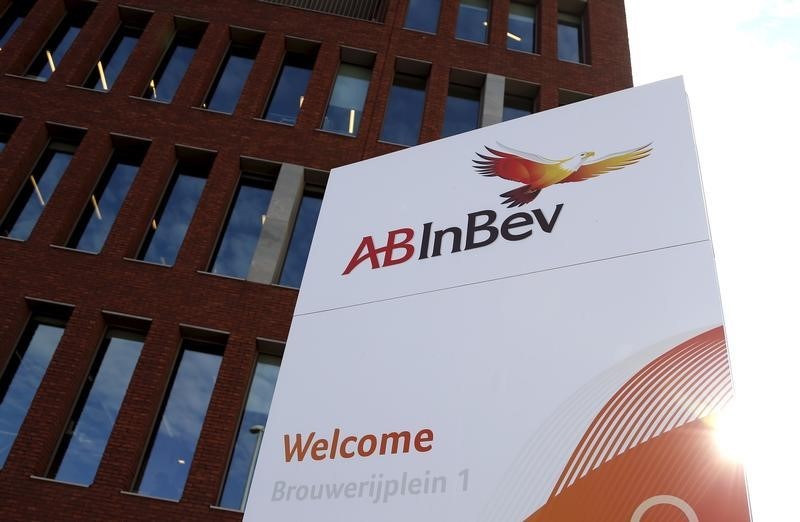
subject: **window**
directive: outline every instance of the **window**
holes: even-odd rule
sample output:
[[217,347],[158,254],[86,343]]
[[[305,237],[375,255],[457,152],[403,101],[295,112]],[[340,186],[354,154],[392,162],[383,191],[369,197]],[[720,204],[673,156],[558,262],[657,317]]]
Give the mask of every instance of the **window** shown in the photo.
[[33,3],[27,1],[17,0],[10,4],[0,17],[0,51],[2,51],[6,44],[10,39],[21,24],[29,12]]
[[231,44],[221,66],[214,83],[202,107],[217,111],[232,114],[236,106],[250,72],[263,37],[260,33],[247,33],[246,40],[234,40]]
[[246,278],[259,238],[274,188],[274,180],[244,173],[239,183],[234,199],[234,203],[228,216],[222,237],[212,263],[211,272],[235,277]]
[[582,20],[580,16],[564,13],[558,13],[558,58],[561,60],[581,63],[585,63]]
[[143,335],[123,330],[110,330],[105,336],[80,395],[60,445],[51,469],[50,477],[60,481],[88,485],[92,483],[104,452],[143,345]]
[[80,138],[76,136],[74,140],[63,140],[53,137],[23,185],[2,224],[2,235],[12,238],[23,240],[27,240],[41,215],[47,203],[53,195],[58,184],[69,165]]
[[441,0],[409,0],[404,26],[405,28],[417,30],[435,34],[437,31]]
[[589,94],[572,91],[561,89],[559,89],[559,106],[562,106],[582,101],[593,97]]
[[252,477],[252,471],[270,408],[279,370],[280,359],[266,354],[259,354],[254,375],[241,421],[219,504],[222,507],[238,510],[243,510],[247,499],[247,495]]
[[507,121],[513,119],[531,114],[535,111],[535,103],[538,93],[538,86],[528,83],[510,79],[506,79],[503,112],[503,121]]
[[137,11],[131,14],[126,11],[122,13],[123,19],[123,26],[118,29],[84,84],[85,87],[103,91],[110,91],[128,59],[133,52],[146,24],[150,15]]
[[[418,144],[423,117],[426,91],[427,77],[429,73],[430,65],[398,60],[397,69],[390,92],[380,137],[382,141],[410,146]],[[415,66],[418,70],[412,71]]]
[[210,166],[186,160],[179,160],[173,175],[172,180],[157,212],[150,224],[149,230],[139,258],[151,262],[166,265],[173,265],[175,261],[205,185]]
[[137,174],[149,143],[130,140],[127,145],[121,143],[114,152],[80,219],[77,227],[67,245],[68,247],[91,252],[100,252],[120,210],[130,187]]
[[[343,61],[340,65],[323,122],[323,130],[354,136],[358,134],[360,122],[370,82],[374,60],[374,55],[350,50],[343,50]],[[345,55],[353,56],[359,61],[349,61]]]
[[450,136],[478,128],[480,124],[481,92],[484,80],[483,76],[473,75],[459,71],[453,71],[451,76],[445,108],[445,118],[442,133],[442,137]]
[[489,0],[460,0],[459,7],[456,30],[456,37],[460,39],[483,43],[488,42],[489,4]]
[[181,498],[215,383],[222,358],[222,347],[215,344],[192,340],[184,340],[175,370],[172,376],[157,423],[157,429],[150,443],[136,490],[139,494],[177,500]]
[[79,3],[78,6],[67,13],[27,71],[27,74],[45,80],[51,76],[70,47],[94,9],[94,3]]
[[11,356],[0,380],[0,468],[4,465],[18,433],[64,331],[63,323],[44,318],[35,317],[29,324]]
[[508,49],[534,53],[536,48],[535,43],[535,30],[536,6],[520,2],[511,2],[510,5],[507,36],[507,47]]
[[303,104],[308,83],[317,57],[318,45],[314,44],[304,46],[298,43],[287,49],[279,74],[268,103],[264,118],[269,121],[294,125]]
[[300,287],[314,232],[321,207],[323,195],[323,188],[307,188],[300,204],[287,254],[279,281],[281,285],[298,288]]
[[204,24],[190,23],[177,20],[178,29],[171,44],[151,80],[147,86],[144,94],[145,98],[169,103],[173,99],[182,80],[193,58],[206,27]]
[[2,152],[10,139],[19,122],[18,118],[8,117],[0,115],[0,152]]

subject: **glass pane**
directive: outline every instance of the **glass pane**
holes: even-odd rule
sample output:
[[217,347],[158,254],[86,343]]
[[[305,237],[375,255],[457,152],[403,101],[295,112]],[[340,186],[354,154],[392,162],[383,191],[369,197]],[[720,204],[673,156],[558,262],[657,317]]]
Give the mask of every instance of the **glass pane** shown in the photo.
[[357,135],[360,121],[370,81],[371,69],[365,67],[344,63],[340,66],[323,123],[323,130],[352,135]]
[[309,254],[314,232],[322,203],[322,194],[306,193],[303,197],[298,213],[280,279],[279,284],[291,287],[299,288],[302,280],[307,259]]
[[150,231],[143,250],[144,254],[142,258],[146,261],[167,265],[173,265],[200,198],[206,181],[204,177],[190,171],[187,165],[179,164],[174,177],[174,182],[165,198],[165,202],[150,225]]
[[142,30],[138,28],[124,27],[117,32],[109,45],[92,71],[84,86],[92,88],[96,90],[108,91],[112,88],[114,83],[121,72],[127,60],[132,53],[141,35]]
[[380,139],[384,141],[411,146],[418,143],[422,120],[425,100],[426,79],[397,72],[390,93]]
[[457,134],[478,128],[480,115],[480,89],[476,87],[471,87],[451,84],[449,90],[448,96],[445,109],[445,119],[442,134],[443,137],[451,136]]
[[0,51],[2,50],[18,28],[20,26],[30,10],[33,3],[17,1],[8,6],[0,19]]
[[503,111],[503,121],[506,121],[531,114],[533,111],[533,99],[524,97],[506,94],[505,97]]
[[270,121],[294,125],[303,103],[306,90],[316,58],[316,53],[312,56],[299,53],[287,52],[284,62],[266,111],[265,119]]
[[188,474],[214,386],[222,357],[217,353],[209,352],[209,346],[194,342],[185,341],[181,356],[168,393],[165,405],[158,421],[158,427],[148,454],[137,491],[142,494],[176,500],[180,499]]
[[413,29],[436,34],[440,10],[440,0],[410,0],[404,25],[405,28]]
[[563,22],[559,22],[558,27],[558,55],[559,59],[569,61],[578,62],[582,62],[581,43],[581,32],[579,26]]
[[90,201],[85,209],[72,239],[68,244],[69,247],[92,252],[100,251],[122,206],[128,191],[138,171],[139,162],[129,160],[125,162],[115,156],[108,166],[97,188],[91,196]]
[[207,108],[222,112],[233,113],[253,64],[256,50],[234,44],[228,52],[214,86],[208,98]]
[[231,509],[244,509],[245,491],[251,479],[251,473],[257,457],[258,446],[269,412],[279,370],[279,362],[276,358],[265,355],[260,355],[242,418],[222,495],[219,505]]
[[0,382],[0,468],[4,465],[11,448],[63,333],[63,327],[34,322],[28,329],[12,356]]
[[528,52],[534,52],[535,48],[535,7],[531,5],[516,3],[511,2],[510,7],[507,37],[507,48],[510,49]]
[[215,257],[212,268],[212,272],[236,277],[245,278],[249,271],[251,261],[256,248],[273,190],[272,182],[251,178],[243,178],[238,188],[234,204],[227,221],[221,242]]
[[48,147],[32,172],[6,218],[2,228],[3,235],[22,240],[27,240],[45,207],[52,196],[61,178],[71,161],[73,153],[58,151],[51,147]]
[[112,430],[142,348],[142,340],[118,336],[106,337],[98,355],[99,367],[93,367],[72,418],[70,428],[65,435],[57,462],[53,467],[58,471],[53,475],[55,479],[67,482],[88,485],[92,483]]
[[55,70],[70,47],[93,10],[93,4],[81,4],[81,8],[68,12],[28,70],[28,74],[47,80]]
[[172,100],[192,60],[199,42],[199,37],[183,35],[179,33],[164,58],[156,73],[147,88],[144,97],[150,99],[167,102]]
[[484,43],[488,41],[488,33],[489,0],[460,0],[456,31],[456,37],[461,39]]

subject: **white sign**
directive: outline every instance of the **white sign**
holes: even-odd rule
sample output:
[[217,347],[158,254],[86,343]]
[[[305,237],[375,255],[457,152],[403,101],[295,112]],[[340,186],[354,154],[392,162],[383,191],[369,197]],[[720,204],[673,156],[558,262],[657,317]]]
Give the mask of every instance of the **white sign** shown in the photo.
[[244,520],[408,521],[637,520],[660,511],[682,513],[687,520],[749,520],[742,467],[721,457],[714,443],[714,421],[732,396],[716,277],[687,103],[681,79],[672,79],[522,118],[336,169],[331,173],[258,461]]

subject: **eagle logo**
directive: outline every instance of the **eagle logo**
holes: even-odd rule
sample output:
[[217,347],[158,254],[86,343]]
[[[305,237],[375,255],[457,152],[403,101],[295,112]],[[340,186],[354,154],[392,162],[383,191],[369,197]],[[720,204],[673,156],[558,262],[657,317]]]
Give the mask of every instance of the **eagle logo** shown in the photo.
[[496,176],[511,181],[522,183],[521,187],[500,194],[508,208],[522,206],[534,200],[541,190],[554,184],[581,181],[632,165],[647,157],[652,150],[652,143],[630,150],[612,154],[596,159],[594,151],[588,151],[560,160],[554,160],[508,147],[497,142],[504,151],[485,147],[489,154],[476,153],[481,159],[473,159],[474,167],[479,174],[491,177]]

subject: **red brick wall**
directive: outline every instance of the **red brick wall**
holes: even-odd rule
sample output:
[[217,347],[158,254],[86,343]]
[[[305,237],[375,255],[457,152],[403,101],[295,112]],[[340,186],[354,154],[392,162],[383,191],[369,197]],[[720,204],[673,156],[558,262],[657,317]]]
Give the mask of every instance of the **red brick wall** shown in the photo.
[[[25,298],[51,300],[75,306],[66,331],[0,476],[0,520],[240,520],[241,514],[208,508],[217,502],[256,355],[256,338],[286,339],[297,291],[204,274],[238,180],[241,155],[325,170],[399,148],[377,142],[397,56],[432,62],[421,140],[435,140],[441,131],[450,67],[492,73],[540,85],[540,109],[556,107],[559,88],[598,95],[632,86],[623,0],[590,0],[587,13],[591,66],[561,62],[555,57],[556,0],[541,0],[539,10],[540,55],[505,50],[508,0],[494,0],[489,45],[454,40],[457,1],[444,0],[437,36],[402,30],[406,0],[392,1],[384,25],[271,5],[254,0],[197,1],[173,0],[102,0],[56,72],[46,83],[20,77],[60,19],[65,6],[61,0],[39,0],[11,41],[0,52],[0,112],[23,118],[0,158],[0,213],[5,213],[47,140],[46,121],[88,130],[67,171],[28,242],[0,238],[0,364],[3,368],[31,314]],[[229,332],[223,363],[181,502],[172,502],[122,494],[133,486],[180,344],[180,323]],[[105,328],[102,310],[153,319],[149,333],[94,483],[87,488],[30,478],[45,475]],[[175,143],[217,152],[207,185],[174,267],[169,268],[128,260],[136,255],[175,162]],[[102,251],[97,255],[62,249],[112,151],[111,132],[151,140],[149,151]],[[319,131],[342,46],[375,51],[376,59],[359,137],[353,138]],[[282,57],[284,35],[322,42],[298,123],[291,127],[259,121]],[[194,108],[202,102],[228,44],[228,26],[240,26],[265,33],[255,64],[234,115],[219,114]],[[167,105],[139,99],[169,41],[173,15],[209,21],[207,31],[173,102]],[[109,94],[79,88],[113,33],[119,18],[118,4],[155,11],[137,47]]]

